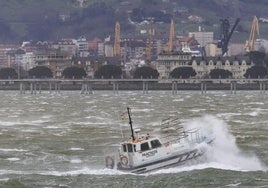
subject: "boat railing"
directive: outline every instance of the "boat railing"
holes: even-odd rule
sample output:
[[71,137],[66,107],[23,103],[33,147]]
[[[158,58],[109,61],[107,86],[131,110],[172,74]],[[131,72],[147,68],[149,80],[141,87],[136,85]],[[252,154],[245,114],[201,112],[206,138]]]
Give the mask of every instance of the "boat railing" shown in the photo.
[[187,130],[186,133],[190,136],[188,137],[190,142],[193,143],[198,143],[202,141],[202,136],[200,134],[200,129],[195,128],[193,129]]
[[185,141],[185,139],[189,136],[187,135],[182,135],[180,136],[175,139],[171,141],[174,143],[180,143],[184,141]]
[[200,135],[200,130],[196,128],[193,129],[185,130],[178,132],[180,133],[169,134],[162,137],[161,138],[161,139],[166,140],[171,144],[174,143],[180,143],[186,140],[191,143],[200,143],[202,140],[202,135]]
[[165,140],[164,144],[165,143],[173,144],[177,143],[180,143],[186,140],[189,135],[185,134],[182,134],[178,136],[178,134],[170,134],[162,137],[160,138],[163,140]]
[[202,135],[200,135],[200,129],[196,128],[194,128],[186,130],[184,128],[180,123],[180,119],[176,117],[169,117],[167,118],[162,120],[161,125],[161,130],[166,133],[170,133],[160,138],[167,140],[171,143],[178,143],[187,138],[190,143],[198,143],[202,141]]

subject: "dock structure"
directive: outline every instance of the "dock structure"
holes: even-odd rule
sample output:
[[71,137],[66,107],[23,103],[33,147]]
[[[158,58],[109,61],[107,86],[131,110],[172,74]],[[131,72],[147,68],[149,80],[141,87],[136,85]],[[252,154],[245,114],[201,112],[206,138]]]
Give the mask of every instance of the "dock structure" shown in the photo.
[[220,90],[222,89],[227,90],[229,89],[231,94],[236,94],[238,89],[247,89],[252,90],[250,86],[254,85],[254,91],[259,89],[261,93],[265,93],[266,89],[266,84],[268,83],[268,79],[200,79],[133,79],[126,79],[120,78],[122,79],[22,79],[4,80],[0,80],[0,89],[7,89],[11,88],[14,90],[19,90],[21,94],[25,94],[28,90],[32,94],[37,94],[43,91],[49,91],[49,93],[59,93],[62,89],[76,90],[80,89],[82,94],[93,94],[93,89],[104,90],[112,90],[114,94],[118,94],[119,90],[142,90],[142,94],[148,94],[149,88],[152,90],[171,90],[172,94],[175,95],[178,93],[178,90],[190,90],[192,89],[197,90],[201,90],[201,93],[204,94],[209,90]]
[[148,94],[149,84],[149,82],[147,81],[142,81],[143,85],[143,94]]
[[91,83],[86,81],[85,81],[82,83],[81,94],[93,94],[92,87]]
[[201,93],[203,94],[207,92],[207,82],[205,81],[201,81]]
[[232,81],[231,80],[230,85],[231,94],[236,94],[237,86],[237,81]]
[[114,94],[118,94],[119,87],[119,83],[117,82],[112,82],[113,88],[113,92]]
[[[43,90],[48,90],[50,94],[53,90],[53,85],[55,93],[59,93],[61,89],[60,90],[61,85],[60,87],[61,82],[59,81],[40,80],[38,80],[34,79],[32,80],[20,80],[18,81],[20,86],[20,94],[25,94],[28,89],[30,92],[30,94],[41,94],[43,88],[45,89]],[[12,82],[16,82],[16,80],[12,80]],[[1,83],[1,79],[0,81]]]
[[172,94],[174,95],[178,93],[178,82],[173,80],[172,83]]
[[259,81],[260,88],[260,92],[263,93],[265,93],[266,87],[266,85],[267,81]]

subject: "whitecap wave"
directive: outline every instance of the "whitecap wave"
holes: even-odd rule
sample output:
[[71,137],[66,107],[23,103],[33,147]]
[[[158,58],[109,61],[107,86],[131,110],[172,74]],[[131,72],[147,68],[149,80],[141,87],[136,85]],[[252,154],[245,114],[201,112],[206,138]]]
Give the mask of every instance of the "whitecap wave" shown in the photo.
[[75,151],[83,151],[84,149],[85,148],[73,147],[75,148],[71,148],[68,150]]
[[28,150],[13,148],[0,148],[0,151],[5,152],[24,152],[28,151]]
[[108,168],[100,169],[94,169],[85,167],[85,168],[75,170],[67,171],[46,171],[48,170],[42,171],[25,171],[7,170],[0,170],[0,175],[15,175],[32,175],[57,176],[68,176],[87,175],[122,175],[131,174],[112,169],[106,169]]
[[6,160],[13,162],[18,161],[21,159],[19,158],[13,157],[11,158],[7,158]]
[[251,112],[247,115],[254,117],[259,115],[260,114],[260,110],[256,110],[256,111]]
[[5,182],[9,181],[9,178],[2,178],[1,180],[0,178],[0,182]]
[[83,162],[79,159],[73,159],[69,161],[71,162],[69,163],[78,164]]

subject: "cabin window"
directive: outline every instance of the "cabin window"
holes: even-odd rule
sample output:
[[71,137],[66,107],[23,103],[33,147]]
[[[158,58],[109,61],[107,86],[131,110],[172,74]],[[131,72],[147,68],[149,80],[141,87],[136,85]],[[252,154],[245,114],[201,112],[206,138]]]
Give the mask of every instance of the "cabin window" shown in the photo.
[[151,143],[152,148],[156,148],[161,146],[161,144],[159,140],[152,140]]
[[127,152],[127,149],[125,144],[121,145],[123,146],[123,151],[126,152]]
[[142,143],[141,146],[141,151],[145,151],[150,149],[149,146],[148,142],[144,142],[146,143]]
[[132,144],[127,144],[128,153],[129,152],[133,152],[133,149]]

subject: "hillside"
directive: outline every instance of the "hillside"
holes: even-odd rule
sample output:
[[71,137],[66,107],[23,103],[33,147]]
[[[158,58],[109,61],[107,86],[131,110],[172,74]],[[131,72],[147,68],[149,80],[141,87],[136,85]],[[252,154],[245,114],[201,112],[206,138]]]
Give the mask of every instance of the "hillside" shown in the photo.
[[[177,33],[185,33],[188,31],[196,31],[200,25],[205,31],[215,31],[215,38],[219,29],[220,19],[229,17],[232,25],[236,17],[242,19],[232,39],[235,41],[243,41],[249,36],[252,19],[254,15],[261,17],[268,18],[268,0],[258,0],[257,2],[250,0],[204,0],[200,1],[194,0],[100,0],[10,0],[8,1],[0,1],[0,43],[18,43],[24,40],[57,40],[63,38],[85,36],[90,39],[96,36],[101,38],[114,33],[114,25],[116,21],[120,21],[121,25],[121,35],[137,35],[139,30],[148,28],[149,24],[141,25],[142,21],[153,18],[155,22],[155,27],[158,33],[168,34],[170,18],[173,17],[175,22],[175,29]],[[260,23],[260,29],[261,37],[267,38],[268,34],[268,23]],[[189,21],[188,18],[191,15],[197,16],[203,19],[200,21]]]

